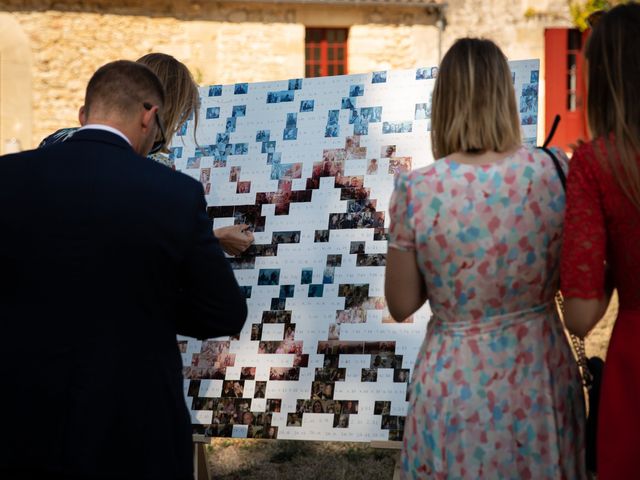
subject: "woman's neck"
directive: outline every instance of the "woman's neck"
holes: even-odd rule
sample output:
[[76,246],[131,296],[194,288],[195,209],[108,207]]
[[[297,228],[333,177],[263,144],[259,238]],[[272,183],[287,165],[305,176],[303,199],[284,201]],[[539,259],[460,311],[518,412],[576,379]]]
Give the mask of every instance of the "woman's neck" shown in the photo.
[[456,152],[447,156],[448,159],[456,163],[475,165],[481,165],[494,163],[512,155],[522,147],[519,145],[503,152],[487,151],[477,153],[463,152]]

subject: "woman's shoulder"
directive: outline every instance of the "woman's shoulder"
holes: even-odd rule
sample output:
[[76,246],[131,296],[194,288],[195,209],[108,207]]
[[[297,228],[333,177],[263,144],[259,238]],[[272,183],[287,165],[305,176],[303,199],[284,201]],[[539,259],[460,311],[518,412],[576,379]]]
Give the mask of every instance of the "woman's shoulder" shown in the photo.
[[[576,149],[574,151],[570,162],[574,165],[580,163],[581,167],[592,168],[597,168],[601,166],[600,160],[605,158],[614,144],[613,141],[609,147],[606,143],[604,138],[600,138],[585,142],[580,142]],[[601,151],[601,156],[596,152]]]
[[412,184],[420,181],[420,183],[431,180],[436,180],[450,170],[450,167],[445,158],[438,159],[427,165],[399,174],[398,177],[404,181]]
[[522,150],[522,154],[529,158],[527,163],[539,165],[544,171],[557,162],[565,173],[568,171],[569,159],[566,153],[561,149],[555,146],[545,147],[525,146]]
[[69,139],[78,129],[78,127],[74,127],[70,128],[66,128],[60,129],[53,133],[48,136],[41,141],[38,147],[39,148],[47,147],[56,144],[63,142]]
[[175,164],[173,158],[169,155],[163,153],[157,152],[159,153],[148,154],[147,158],[156,162],[172,169],[174,169]]

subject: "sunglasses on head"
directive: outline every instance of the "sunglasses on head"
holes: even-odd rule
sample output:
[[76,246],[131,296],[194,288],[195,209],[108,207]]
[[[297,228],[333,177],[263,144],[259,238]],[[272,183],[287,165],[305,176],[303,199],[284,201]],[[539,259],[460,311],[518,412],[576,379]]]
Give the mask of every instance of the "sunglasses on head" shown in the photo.
[[[166,140],[165,130],[162,122],[156,110],[155,116],[157,125],[160,132],[160,140],[155,141],[152,146],[151,150],[149,151],[149,155],[157,153],[162,150],[165,146],[167,139]],[[146,110],[150,110],[154,107],[149,103],[144,101],[143,106]]]

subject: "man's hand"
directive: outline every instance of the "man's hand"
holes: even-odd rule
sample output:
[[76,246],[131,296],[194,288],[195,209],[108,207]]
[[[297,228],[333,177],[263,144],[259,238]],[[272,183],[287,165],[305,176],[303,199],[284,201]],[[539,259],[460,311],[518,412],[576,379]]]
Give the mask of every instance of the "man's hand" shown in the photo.
[[234,256],[240,255],[242,253],[254,242],[254,234],[249,230],[249,226],[245,224],[216,228],[213,233],[218,239],[223,250],[228,254]]

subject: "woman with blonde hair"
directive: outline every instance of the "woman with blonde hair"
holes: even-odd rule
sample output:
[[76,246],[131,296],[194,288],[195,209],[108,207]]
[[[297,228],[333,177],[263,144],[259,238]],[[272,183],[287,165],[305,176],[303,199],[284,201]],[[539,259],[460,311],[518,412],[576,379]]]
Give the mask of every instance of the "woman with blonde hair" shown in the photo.
[[619,311],[607,352],[598,411],[597,456],[598,480],[637,478],[639,448],[636,435],[640,419],[640,354],[637,347],[640,340],[640,179],[640,4],[630,3],[614,8],[600,17],[589,38],[585,52],[588,65],[588,122],[593,139],[576,150],[571,161],[571,170],[567,180],[567,206],[562,251],[562,292],[565,298],[565,318],[567,326],[576,335],[585,336],[605,313],[614,285],[619,293]]
[[[194,135],[197,128],[198,121],[199,97],[198,88],[188,68],[182,63],[170,55],[159,53],[150,53],[139,58],[137,62],[145,65],[154,72],[164,86],[166,94],[161,114],[161,127],[148,157],[171,168],[174,168],[173,159],[168,148],[168,144],[179,129],[189,118],[194,117]],[[215,229],[214,233],[224,251],[231,255],[238,255],[245,251],[253,242],[254,236],[248,229],[248,225],[240,224]],[[40,144],[39,148],[46,147],[66,140],[76,132],[79,128],[66,128],[57,131],[44,139]]]
[[[399,322],[411,315],[428,300],[433,314],[422,346],[418,354],[409,391],[409,409],[405,426],[402,460],[404,479],[451,478],[577,479],[586,478],[584,454],[584,405],[579,373],[553,301],[559,286],[559,257],[564,208],[564,190],[550,157],[541,150],[523,147],[511,73],[505,55],[489,40],[467,38],[458,40],[443,58],[433,92],[432,133],[433,164],[398,176],[390,207],[390,234],[384,291],[391,315]],[[566,167],[566,156],[558,154]]]

